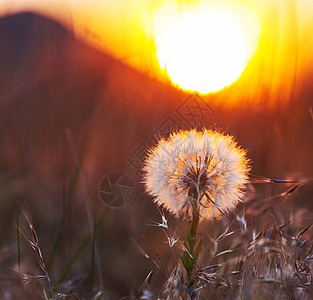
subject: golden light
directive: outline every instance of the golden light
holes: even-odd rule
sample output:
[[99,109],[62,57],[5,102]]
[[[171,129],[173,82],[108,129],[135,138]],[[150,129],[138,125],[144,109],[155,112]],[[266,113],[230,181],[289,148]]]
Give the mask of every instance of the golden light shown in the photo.
[[261,29],[260,21],[256,14],[241,6],[236,6],[232,4],[218,5],[206,5],[180,6],[174,2],[170,2],[155,10],[153,17],[153,34],[157,57],[161,68],[167,73],[173,83],[186,90],[197,91],[203,94],[220,90],[238,79],[257,48]]

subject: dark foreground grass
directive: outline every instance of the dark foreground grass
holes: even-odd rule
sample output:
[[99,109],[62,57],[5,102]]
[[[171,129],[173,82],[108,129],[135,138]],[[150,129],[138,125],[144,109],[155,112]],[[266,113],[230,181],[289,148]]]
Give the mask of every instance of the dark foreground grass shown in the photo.
[[[13,269],[1,273],[0,282],[5,291],[0,299],[189,299],[190,294],[195,299],[313,299],[312,277],[313,249],[311,222],[309,222],[311,213],[307,211],[295,211],[291,201],[296,201],[296,197],[301,196],[301,191],[312,188],[312,182],[283,183],[283,190],[271,197],[258,199],[257,187],[248,187],[246,200],[236,210],[219,221],[202,224],[199,233],[203,239],[203,249],[195,266],[195,279],[194,291],[189,291],[187,287],[187,276],[180,260],[180,253],[184,249],[183,236],[186,225],[184,220],[175,220],[160,211],[160,223],[150,220],[148,224],[151,229],[146,236],[139,237],[139,242],[133,236],[128,242],[147,260],[150,270],[140,284],[126,297],[118,297],[111,294],[108,288],[95,285],[97,274],[92,266],[89,267],[90,273],[74,274],[73,266],[80,263],[83,250],[88,245],[93,252],[94,235],[110,210],[109,206],[100,214],[94,225],[94,231],[81,236],[81,242],[63,267],[63,271],[55,278],[51,278],[40,247],[40,238],[37,233],[29,209],[23,203],[19,203],[17,216],[16,263]],[[27,248],[22,246],[25,241],[34,259],[25,256],[23,252],[27,252]],[[160,282],[154,280],[155,277],[161,277]],[[90,262],[93,254],[89,252]],[[138,255],[134,252],[134,258]],[[163,237],[156,233],[161,233]]]

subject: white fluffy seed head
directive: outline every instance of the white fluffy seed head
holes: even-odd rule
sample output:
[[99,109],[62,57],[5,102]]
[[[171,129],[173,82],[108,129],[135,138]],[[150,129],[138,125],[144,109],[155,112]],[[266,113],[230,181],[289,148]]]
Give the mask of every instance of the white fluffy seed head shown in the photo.
[[144,171],[144,182],[146,190],[153,197],[155,202],[169,211],[176,216],[186,214],[190,214],[190,208],[195,202],[198,206],[201,219],[211,219],[220,217],[222,213],[229,211],[236,206],[243,196],[243,190],[248,180],[249,165],[244,150],[240,148],[231,136],[208,130],[200,131],[192,130],[190,131],[181,131],[174,133],[167,139],[161,139],[157,145],[151,149],[145,162]]

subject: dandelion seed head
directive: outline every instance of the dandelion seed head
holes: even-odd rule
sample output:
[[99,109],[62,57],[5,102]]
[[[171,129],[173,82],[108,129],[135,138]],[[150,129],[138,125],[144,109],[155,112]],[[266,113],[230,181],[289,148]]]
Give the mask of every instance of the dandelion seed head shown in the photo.
[[150,195],[154,197],[154,201],[160,206],[162,206],[176,216],[185,214],[189,215],[191,207],[195,201],[199,208],[201,219],[210,219],[220,217],[222,213],[229,211],[236,206],[244,194],[243,190],[248,180],[249,165],[245,155],[245,151],[238,146],[233,137],[209,130],[200,131],[192,130],[190,131],[181,131],[174,133],[167,139],[161,139],[157,145],[150,150],[144,166],[144,182],[146,190]]

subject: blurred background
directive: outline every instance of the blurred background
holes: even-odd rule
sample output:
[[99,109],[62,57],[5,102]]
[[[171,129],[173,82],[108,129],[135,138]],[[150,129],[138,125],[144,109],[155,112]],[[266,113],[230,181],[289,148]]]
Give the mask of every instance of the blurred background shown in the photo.
[[[0,259],[1,299],[35,299],[42,288],[42,280],[33,279],[26,285],[20,285],[21,273],[36,276],[43,273],[30,246],[17,229],[27,233],[29,226],[21,208],[25,206],[24,214],[32,217],[46,269],[57,291],[72,292],[88,297],[103,288],[105,298],[140,297],[142,283],[152,269],[151,289],[157,293],[166,280],[164,265],[160,270],[138,251],[138,245],[165,265],[173,265],[167,241],[161,229],[150,225],[161,220],[160,212],[143,190],[141,168],[148,149],[172,130],[207,127],[234,135],[251,160],[252,173],[266,178],[287,179],[305,183],[294,195],[270,211],[281,225],[292,215],[302,211],[300,228],[312,214],[313,134],[313,3],[307,0],[253,1],[240,0],[226,1],[195,0],[77,1],[2,0],[0,6],[0,227]],[[270,198],[290,188],[289,184],[259,183],[249,187],[247,203]],[[168,217],[172,227],[177,228],[177,235],[184,239],[183,229],[178,226],[182,221]],[[202,230],[212,238],[215,224],[202,224]]]

